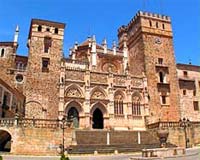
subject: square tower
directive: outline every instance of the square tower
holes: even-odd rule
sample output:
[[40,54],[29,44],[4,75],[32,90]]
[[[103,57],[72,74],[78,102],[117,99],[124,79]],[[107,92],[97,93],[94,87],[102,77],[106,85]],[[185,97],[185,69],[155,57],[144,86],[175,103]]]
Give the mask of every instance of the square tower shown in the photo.
[[150,110],[149,121],[150,123],[155,122],[160,120],[165,121],[176,121],[180,118],[178,86],[178,80],[176,70],[176,65],[174,53],[173,42],[173,37],[170,17],[161,15],[144,12],[139,11],[136,15],[130,22],[127,26],[122,26],[118,31],[119,43],[119,47],[122,48],[125,41],[127,44],[129,53],[128,56],[128,60],[130,73],[136,75],[140,75],[144,73],[147,77],[148,85],[149,102]]
[[59,90],[58,90],[60,71],[60,63],[63,56],[62,47],[63,49],[63,44],[64,32],[65,24],[61,23],[43,20],[36,19],[32,19],[29,33],[28,44],[29,51],[27,69],[26,92],[26,117],[45,118],[57,118],[58,114],[58,104]]

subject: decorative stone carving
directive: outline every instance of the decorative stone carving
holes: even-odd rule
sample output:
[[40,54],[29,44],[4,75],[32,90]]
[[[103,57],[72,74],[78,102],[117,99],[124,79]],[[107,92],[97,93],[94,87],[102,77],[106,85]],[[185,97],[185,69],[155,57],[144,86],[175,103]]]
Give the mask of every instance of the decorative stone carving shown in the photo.
[[66,94],[67,97],[78,97],[76,98],[82,97],[82,96],[79,90],[75,88],[71,89],[69,89],[69,90]]
[[91,98],[94,99],[105,99],[105,95],[100,91],[96,91],[92,94]]
[[110,63],[106,63],[102,66],[102,70],[105,72],[112,72],[117,73],[117,68],[114,64]]
[[133,102],[137,102],[140,101],[140,97],[138,96],[133,96],[132,99]]
[[115,100],[123,100],[123,96],[121,94],[117,94],[116,96],[115,94]]
[[143,87],[143,84],[142,79],[132,79],[132,85],[135,87]]
[[91,82],[97,82],[100,83],[98,82],[103,83],[107,83],[107,76],[103,74],[95,73],[91,73],[91,80],[90,78]]
[[115,77],[114,79],[114,83],[117,85],[125,85],[126,81],[127,80],[123,77]]

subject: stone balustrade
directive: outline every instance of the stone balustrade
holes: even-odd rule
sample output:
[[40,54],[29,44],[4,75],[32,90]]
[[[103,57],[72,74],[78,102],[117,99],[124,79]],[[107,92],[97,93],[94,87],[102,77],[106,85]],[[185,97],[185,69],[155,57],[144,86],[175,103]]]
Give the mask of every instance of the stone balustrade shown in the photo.
[[[44,128],[60,128],[58,127],[62,128],[62,124],[63,125],[61,121],[57,119],[53,120],[55,119],[37,119],[31,118],[33,119],[27,118],[20,119],[18,118],[0,118],[0,126],[3,127],[9,127],[16,126],[27,127]],[[63,124],[67,127],[72,127],[72,123],[67,121]]]

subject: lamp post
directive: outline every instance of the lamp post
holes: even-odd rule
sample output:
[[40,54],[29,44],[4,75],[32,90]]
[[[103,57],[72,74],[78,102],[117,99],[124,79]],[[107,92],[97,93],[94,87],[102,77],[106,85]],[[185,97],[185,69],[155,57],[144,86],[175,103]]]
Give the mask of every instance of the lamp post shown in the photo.
[[66,116],[64,115],[61,121],[62,123],[61,130],[62,128],[62,144],[60,144],[61,154],[62,156],[65,152],[65,126],[70,127],[71,123],[71,120],[68,120]]
[[65,120],[66,122],[65,116],[63,116],[62,121],[62,138],[63,136],[62,141],[62,154],[64,154],[65,148],[65,135],[64,137],[65,125],[64,127],[65,123]]
[[184,130],[185,140],[185,147],[188,148],[188,143],[189,141],[187,137],[187,128],[190,127],[190,120],[185,118],[179,120],[180,128],[181,126]]

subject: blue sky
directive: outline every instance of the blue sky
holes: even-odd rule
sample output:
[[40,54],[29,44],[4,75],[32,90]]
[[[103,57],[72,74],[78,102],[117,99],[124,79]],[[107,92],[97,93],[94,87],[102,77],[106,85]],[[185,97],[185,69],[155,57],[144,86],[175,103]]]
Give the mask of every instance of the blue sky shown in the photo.
[[102,39],[106,38],[110,46],[111,46],[113,40],[117,40],[117,29],[122,25],[128,23],[138,10],[142,10],[169,15],[172,19],[172,25],[174,33],[174,45],[176,58],[177,62],[186,63],[191,59],[192,64],[200,65],[200,0],[0,0],[0,41],[12,41],[15,28],[18,23],[20,27],[19,44],[18,53],[26,56],[28,51],[26,45],[31,18],[37,18],[63,22],[67,24],[65,31],[64,50],[66,56],[70,47],[77,41],[80,43],[86,39],[90,35],[95,34],[96,36],[97,42],[101,43]]

